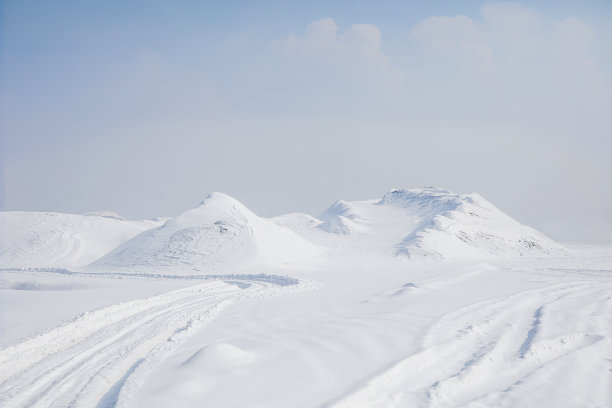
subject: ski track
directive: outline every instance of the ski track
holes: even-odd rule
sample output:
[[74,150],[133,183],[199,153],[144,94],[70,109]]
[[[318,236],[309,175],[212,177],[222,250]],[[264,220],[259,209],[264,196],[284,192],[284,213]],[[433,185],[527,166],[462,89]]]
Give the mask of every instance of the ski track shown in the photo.
[[[572,357],[573,353],[591,352],[590,347],[595,348],[589,358],[596,362],[602,360],[602,349],[610,364],[612,347],[611,341],[612,335],[609,318],[612,314],[611,283],[575,281],[554,284],[541,289],[524,291],[510,296],[475,303],[447,314],[434,323],[422,340],[422,350],[403,359],[359,385],[348,394],[340,397],[326,405],[330,407],[446,407],[529,406],[523,396],[516,398],[512,392],[527,386],[536,395],[542,383],[557,389],[561,384],[555,384],[556,378],[579,367],[587,379],[588,389],[578,389],[572,395],[585,398],[574,405],[565,400],[567,406],[599,406],[597,401],[606,400],[607,406],[612,406],[612,398],[607,389],[612,381],[612,370],[605,364],[581,363],[581,359]],[[559,333],[555,331],[560,322],[571,321],[571,328],[581,327],[580,317],[572,316],[578,311],[589,314],[582,331]],[[540,372],[546,372],[549,367],[551,381],[537,377]],[[556,363],[571,367],[565,370],[551,367]],[[600,378],[599,387],[595,389],[593,378]],[[569,375],[568,386],[574,382]],[[550,334],[542,335],[550,328]],[[591,393],[594,400],[588,401]]]
[[0,407],[48,407],[115,406],[122,398],[130,399],[123,389],[129,381],[134,372],[143,377],[142,367],[147,367],[147,371],[154,368],[154,364],[146,364],[148,360],[159,362],[179,344],[181,339],[193,329],[206,323],[225,306],[240,299],[271,296],[282,291],[300,290],[304,285],[296,285],[291,289],[281,287],[287,284],[281,279],[279,284],[256,275],[253,280],[239,280],[234,276],[226,281],[212,281],[169,292],[153,297],[126,302],[83,314],[66,324],[0,349]]

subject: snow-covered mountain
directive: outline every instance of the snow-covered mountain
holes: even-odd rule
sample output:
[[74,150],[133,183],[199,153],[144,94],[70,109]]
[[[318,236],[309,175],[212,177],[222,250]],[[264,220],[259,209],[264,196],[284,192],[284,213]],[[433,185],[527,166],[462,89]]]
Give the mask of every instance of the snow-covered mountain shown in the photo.
[[375,254],[400,258],[458,260],[505,256],[543,256],[560,253],[564,248],[542,234],[513,220],[477,194],[457,194],[437,188],[392,190],[379,199],[350,202],[339,200],[317,218],[304,214],[290,214],[270,219],[259,217],[235,199],[222,193],[213,193],[197,207],[170,219],[149,221],[127,221],[111,212],[78,215],[51,213],[0,212],[0,267],[52,267],[75,268],[87,266],[91,270],[116,269],[130,271],[170,269],[174,272],[211,273],[230,272],[259,265],[309,265],[325,252],[342,256],[349,254]]
[[172,270],[212,272],[230,271],[263,263],[273,265],[303,263],[320,252],[319,248],[289,229],[281,226],[271,220],[259,217],[234,198],[221,193],[212,193],[199,207],[187,211],[158,227],[147,231],[131,239],[91,265],[94,268],[118,268],[138,270],[144,267],[156,269],[172,268]]
[[106,213],[102,215],[91,214],[80,215],[44,212],[33,212],[12,211],[8,212],[0,212],[0,267],[49,267],[72,268],[86,265],[94,261],[141,232],[159,225],[160,221],[127,221],[113,213]]
[[330,208],[320,215],[322,222],[317,227],[330,233],[356,236],[377,242],[385,250],[395,255],[404,255],[410,257],[424,257],[453,260],[499,256],[543,256],[565,250],[562,246],[535,230],[519,223],[502,212],[476,193],[466,194],[457,194],[435,187],[405,190],[394,189],[385,194],[383,199],[352,202],[337,201]]

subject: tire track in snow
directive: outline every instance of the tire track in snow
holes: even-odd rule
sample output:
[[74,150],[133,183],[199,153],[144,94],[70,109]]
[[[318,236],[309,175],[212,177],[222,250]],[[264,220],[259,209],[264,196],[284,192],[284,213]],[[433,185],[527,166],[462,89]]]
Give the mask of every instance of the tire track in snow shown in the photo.
[[[609,297],[612,290],[611,284],[577,282],[568,282],[534,290],[523,291],[513,295],[472,304],[445,315],[433,324],[424,338],[422,350],[403,359],[367,381],[355,391],[330,403],[331,407],[396,407],[413,406],[418,407],[463,406],[488,395],[500,394],[519,386],[534,373],[551,363],[585,349],[603,340],[610,341],[610,326],[594,328],[588,332],[576,332],[545,338],[540,337],[542,328],[553,313],[547,311],[561,301],[582,302],[591,305]],[[563,319],[563,309],[557,307],[554,312],[559,320]],[[596,315],[605,319],[606,310],[599,308]],[[498,405],[499,401],[492,400],[482,406]]]
[[73,321],[39,335],[0,349],[0,406],[5,407],[95,406],[113,406],[129,377],[150,358],[151,351],[156,351],[158,361],[175,348],[179,340],[192,329],[208,321],[226,305],[244,298],[269,296],[284,291],[277,285],[259,280],[253,281],[231,282],[213,281],[165,293],[154,297],[127,302],[83,314]]
[[524,341],[519,348],[518,353],[520,358],[525,358],[526,353],[530,350],[534,341],[536,336],[540,330],[540,327],[542,323],[542,315],[544,306],[540,306],[540,307],[536,309],[533,315],[533,320],[531,328],[530,328]]

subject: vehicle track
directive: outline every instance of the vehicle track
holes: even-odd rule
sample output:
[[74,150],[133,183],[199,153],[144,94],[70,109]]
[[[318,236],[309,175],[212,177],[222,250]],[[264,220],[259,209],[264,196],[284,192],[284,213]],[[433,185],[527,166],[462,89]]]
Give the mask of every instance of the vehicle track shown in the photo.
[[108,401],[117,398],[126,379],[155,352],[168,353],[174,349],[178,340],[192,329],[208,321],[225,306],[235,301],[249,297],[264,297],[278,292],[279,286],[269,282],[253,281],[242,281],[240,285],[220,280],[210,281],[145,299],[126,302],[83,314],[71,322],[33,337],[0,349],[0,407],[20,407],[95,406],[114,405],[114,401]]

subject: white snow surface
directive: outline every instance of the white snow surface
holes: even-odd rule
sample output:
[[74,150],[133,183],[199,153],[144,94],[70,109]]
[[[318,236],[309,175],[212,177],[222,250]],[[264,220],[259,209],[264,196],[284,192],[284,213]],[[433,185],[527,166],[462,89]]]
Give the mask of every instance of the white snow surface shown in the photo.
[[268,219],[257,216],[232,197],[213,192],[200,206],[168,220],[132,222],[109,213],[84,215],[13,212],[0,213],[0,407],[202,407],[609,407],[612,401],[612,247],[566,248],[510,218],[477,194],[457,194],[436,188],[389,191],[383,198],[354,202],[338,201],[317,218],[299,212]]
[[116,216],[102,215],[80,215],[44,212],[30,212],[12,211],[10,212],[0,212],[0,266],[5,268],[12,267],[58,267],[73,268],[89,264],[138,234],[161,223],[157,221],[127,221]]

